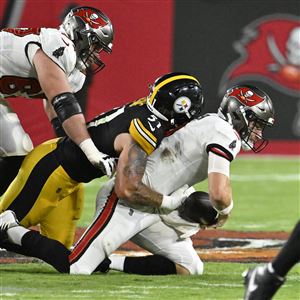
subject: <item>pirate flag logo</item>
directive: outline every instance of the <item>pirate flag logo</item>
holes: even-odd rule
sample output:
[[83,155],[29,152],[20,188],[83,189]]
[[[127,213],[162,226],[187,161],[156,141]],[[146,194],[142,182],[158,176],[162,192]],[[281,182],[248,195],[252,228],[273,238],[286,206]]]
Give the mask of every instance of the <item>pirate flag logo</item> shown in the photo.
[[222,77],[220,87],[220,93],[224,92],[228,86],[243,80],[248,80],[263,81],[282,92],[292,96],[299,96],[300,88],[300,21],[296,16],[288,15],[274,15],[259,19],[249,25],[243,30],[244,34],[243,38],[234,44],[234,48],[240,53],[240,58],[229,66]]

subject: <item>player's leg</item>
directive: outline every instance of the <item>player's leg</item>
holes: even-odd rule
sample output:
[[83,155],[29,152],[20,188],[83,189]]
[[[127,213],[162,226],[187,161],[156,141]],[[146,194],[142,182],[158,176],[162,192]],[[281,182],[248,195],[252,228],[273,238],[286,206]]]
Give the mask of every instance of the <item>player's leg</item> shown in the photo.
[[281,277],[285,277],[292,267],[297,264],[300,260],[300,221],[298,221],[298,222],[294,228],[287,242],[283,247],[278,255],[276,256],[271,264],[276,274]]
[[158,217],[157,215],[139,211],[125,206],[118,203],[118,199],[113,191],[113,181],[108,181],[102,188],[97,198],[97,207],[98,211],[92,223],[87,229],[75,246],[70,256],[70,273],[77,274],[90,274],[95,271],[99,264],[122,244],[127,241],[133,236],[145,228],[151,225],[157,221]]
[[160,221],[147,228],[131,239],[136,244],[154,254],[152,255],[141,257],[124,257],[110,256],[111,261],[110,268],[130,273],[149,275],[182,274],[180,275],[193,274],[203,274],[203,264],[193,247],[192,242],[189,238],[180,240],[177,233],[171,228]]
[[283,247],[279,253],[273,260],[273,261],[266,265],[259,266],[253,269],[248,270],[243,273],[245,280],[245,292],[244,299],[249,300],[271,299],[280,287],[285,281],[285,277],[292,267],[300,261],[300,220],[296,225],[289,238],[287,242]]
[[30,137],[25,132],[20,123],[18,116],[11,110],[6,101],[2,99],[0,102],[0,196],[4,193],[10,184],[16,176],[18,172],[25,155],[33,149],[33,146]]
[[19,225],[18,221],[15,215],[12,211],[8,210],[0,214],[0,246],[8,250],[25,255],[38,258],[46,262],[51,265],[60,272],[65,273],[69,273],[69,262],[68,258],[70,251],[66,247],[56,240],[53,240],[41,235],[39,232],[25,228]]
[[36,225],[54,208],[58,205],[59,201],[71,193],[75,188],[77,183],[70,179],[58,162],[55,157],[56,141],[50,141],[37,147],[27,155],[16,178],[5,193],[0,203],[0,211],[13,210],[21,224],[25,227]]
[[84,203],[84,187],[81,182],[76,188],[70,195],[63,199],[59,202],[57,207],[52,210],[40,223],[40,230],[43,235],[60,242],[64,245],[69,249],[74,243],[75,232],[77,223],[80,218],[82,214]]

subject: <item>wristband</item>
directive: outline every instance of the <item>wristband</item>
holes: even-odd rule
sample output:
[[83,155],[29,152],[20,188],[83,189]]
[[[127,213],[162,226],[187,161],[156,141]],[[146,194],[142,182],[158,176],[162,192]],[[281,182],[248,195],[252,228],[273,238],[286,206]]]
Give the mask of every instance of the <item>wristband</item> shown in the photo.
[[233,200],[232,200],[229,206],[222,210],[219,210],[214,207],[213,208],[217,211],[219,215],[228,215],[231,211],[233,208]]
[[98,164],[100,160],[104,155],[97,149],[94,143],[90,137],[79,144],[79,146],[84,153],[92,164]]
[[161,204],[160,208],[171,210],[172,210],[172,207],[171,207],[173,203],[172,204],[173,200],[173,198],[174,197],[170,196],[163,195],[162,203]]

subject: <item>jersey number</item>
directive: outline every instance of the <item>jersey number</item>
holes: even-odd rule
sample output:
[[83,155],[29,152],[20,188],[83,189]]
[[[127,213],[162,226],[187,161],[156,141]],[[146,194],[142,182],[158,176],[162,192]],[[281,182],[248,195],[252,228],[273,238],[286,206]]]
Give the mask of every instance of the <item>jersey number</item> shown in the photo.
[[17,36],[22,37],[30,34],[34,34],[39,35],[40,33],[40,28],[6,28],[1,31],[3,31],[11,33]]
[[22,95],[23,96],[33,98],[43,98],[45,97],[41,90],[41,88],[37,79],[33,78],[26,78],[11,76],[3,76],[0,80],[0,91],[5,97],[14,96],[18,96]]

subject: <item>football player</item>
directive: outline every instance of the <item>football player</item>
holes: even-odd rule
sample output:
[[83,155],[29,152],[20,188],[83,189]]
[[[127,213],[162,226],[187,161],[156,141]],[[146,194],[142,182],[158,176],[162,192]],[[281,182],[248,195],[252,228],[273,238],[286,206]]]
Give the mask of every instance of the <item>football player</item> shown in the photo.
[[[44,237],[35,231],[31,231],[20,226],[12,213],[8,211],[0,216],[0,225],[3,234],[6,233],[6,244],[2,238],[2,244],[8,249],[22,250],[25,254],[39,258],[55,267],[58,271],[74,274],[89,274],[98,269],[103,271],[110,268],[130,273],[145,274],[201,274],[203,270],[203,264],[192,245],[191,236],[199,230],[199,224],[185,221],[179,216],[178,211],[168,207],[153,208],[119,199],[113,188],[117,181],[111,179],[101,189],[97,198],[97,212],[93,221],[79,240],[71,252],[60,243]],[[240,151],[241,146],[246,149],[251,149],[256,152],[266,146],[267,142],[263,136],[264,126],[272,126],[274,121],[274,112],[272,102],[266,93],[255,87],[242,85],[234,87],[227,91],[221,103],[218,114],[208,114],[192,121],[172,135],[164,139],[159,147],[149,156],[145,173],[143,179],[144,184],[169,197],[180,196],[186,191],[185,184],[191,186],[208,178],[208,188],[210,200],[218,214],[217,219],[214,226],[222,226],[227,219],[233,207],[232,194],[230,184],[230,163]],[[129,239],[154,254],[146,257],[130,257],[110,256],[113,251]],[[110,260],[104,259],[109,256]]]
[[95,73],[103,69],[104,64],[100,58],[101,50],[111,54],[114,34],[112,24],[108,17],[98,9],[85,6],[72,9],[67,15],[58,29],[50,28],[6,28],[0,31],[0,125],[0,134],[1,138],[0,145],[1,169],[0,173],[6,175],[1,177],[1,195],[15,176],[24,157],[33,147],[30,137],[25,133],[16,114],[9,108],[5,98],[21,96],[27,98],[46,98],[48,106],[52,110],[51,122],[55,130],[61,132],[63,128],[66,133],[82,150],[92,164],[101,168],[106,174],[110,175],[114,166],[114,160],[108,158],[106,154],[101,153],[94,144],[87,131],[84,117],[74,93],[81,89],[85,79],[86,68],[92,68]]
[[251,269],[247,270],[243,273],[245,287],[245,291],[244,300],[271,300],[277,291],[282,285],[286,281],[286,276],[293,266],[300,262],[300,221],[298,221],[293,230],[287,242],[283,247],[276,257],[268,264]]
[[[141,182],[145,168],[147,156],[157,147],[166,134],[200,115],[203,104],[202,88],[198,80],[194,77],[185,73],[171,73],[158,78],[152,87],[148,96],[100,115],[87,123],[88,130],[97,148],[111,157],[119,158],[115,188],[117,195],[132,202],[157,207],[171,207],[176,206],[183,196],[177,197],[164,197],[159,193],[153,191]],[[0,206],[0,211],[10,210],[14,211],[21,224],[26,227],[40,224],[42,234],[58,240],[68,247],[72,246],[75,229],[75,223],[66,218],[69,209],[77,212],[77,218],[79,217],[82,207],[79,202],[66,203],[64,198],[73,192],[81,182],[88,182],[96,178],[101,177],[106,174],[91,163],[77,145],[69,137],[51,140],[38,146],[26,156],[21,166],[20,171],[15,179],[3,196]]]

